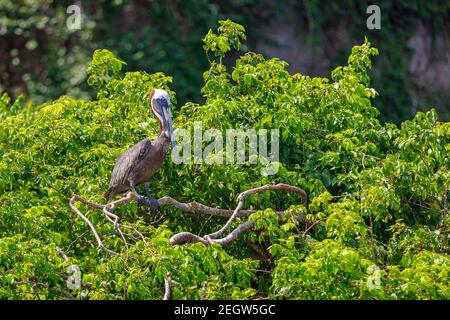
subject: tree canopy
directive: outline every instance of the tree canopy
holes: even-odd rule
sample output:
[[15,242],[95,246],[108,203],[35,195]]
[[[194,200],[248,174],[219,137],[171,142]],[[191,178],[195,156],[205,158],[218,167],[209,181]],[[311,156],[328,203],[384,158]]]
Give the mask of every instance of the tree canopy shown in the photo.
[[[346,65],[333,69],[329,79],[287,73],[285,61],[251,52],[243,53],[232,69],[225,67],[221,59],[241,46],[245,28],[229,20],[221,21],[218,30],[209,32],[203,40],[210,62],[204,74],[203,104],[181,103],[171,89],[172,78],[162,73],[122,72],[124,62],[105,49],[96,51],[87,71],[88,84],[98,92],[94,100],[78,100],[65,96],[37,106],[20,97],[14,103],[5,92],[0,99],[0,298],[17,299],[162,299],[165,276],[170,273],[172,297],[176,299],[199,299],[203,293],[207,299],[250,299],[260,297],[275,299],[450,299],[449,215],[448,210],[450,179],[450,123],[438,121],[433,109],[398,125],[381,123],[372,102],[377,93],[371,86],[368,74],[372,57],[379,52],[367,41],[353,48]],[[276,175],[261,175],[262,164],[219,164],[193,163],[175,164],[168,158],[151,183],[152,195],[158,198],[167,195],[184,202],[196,201],[215,207],[234,209],[238,193],[267,184],[285,183],[302,188],[308,195],[308,208],[300,204],[297,195],[284,192],[264,192],[247,198],[243,207],[258,210],[249,217],[236,219],[234,227],[252,218],[255,227],[229,246],[196,244],[170,245],[169,238],[180,230],[201,233],[216,231],[226,221],[223,217],[187,214],[171,207],[160,208],[158,214],[142,213],[133,202],[114,211],[124,221],[140,230],[147,241],[137,239],[127,250],[111,224],[105,224],[102,212],[81,206],[104,237],[104,244],[120,254],[111,256],[99,249],[85,222],[71,212],[68,199],[75,193],[100,204],[117,156],[139,140],[158,135],[158,124],[149,112],[148,94],[151,87],[167,89],[177,109],[173,113],[175,127],[193,130],[194,122],[201,121],[204,128],[215,128],[223,132],[229,128],[280,129],[280,166]],[[67,282],[75,265],[81,273],[81,288],[67,288]],[[293,211],[302,213],[310,223],[291,218]],[[287,209],[286,214],[279,218],[275,211]]]

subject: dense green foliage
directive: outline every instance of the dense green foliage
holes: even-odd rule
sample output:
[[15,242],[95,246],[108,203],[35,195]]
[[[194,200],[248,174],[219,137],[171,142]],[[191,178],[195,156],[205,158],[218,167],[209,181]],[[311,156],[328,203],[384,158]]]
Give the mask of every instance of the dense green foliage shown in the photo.
[[[88,81],[97,91],[97,98],[91,101],[63,97],[41,105],[27,104],[22,97],[13,103],[5,93],[0,100],[0,298],[53,299],[66,298],[67,292],[80,299],[161,299],[163,292],[164,275],[168,273],[176,283],[172,285],[173,299],[199,298],[203,282],[207,281],[206,298],[341,299],[450,299],[449,215],[448,210],[450,179],[450,123],[438,121],[434,110],[416,116],[400,125],[381,124],[372,101],[377,94],[370,86],[371,57],[378,52],[367,42],[353,48],[347,64],[332,71],[330,79],[287,73],[284,61],[249,52],[242,55],[231,70],[220,62],[231,50],[238,49],[244,36],[242,26],[223,20],[217,33],[210,31],[203,41],[211,62],[204,75],[203,104],[187,103],[182,105],[170,89],[172,78],[161,73],[121,72],[124,63],[107,50],[96,51],[88,70]],[[127,251],[111,224],[106,224],[102,213],[80,205],[105,237],[105,245],[121,254],[111,257],[98,248],[86,224],[69,210],[68,201],[73,192],[101,204],[116,156],[144,137],[157,135],[157,122],[150,114],[147,97],[150,87],[166,88],[178,109],[174,114],[174,127],[192,129],[194,121],[201,121],[204,128],[216,128],[223,131],[229,128],[280,129],[280,169],[276,175],[262,176],[259,165],[184,164],[176,165],[168,159],[150,184],[154,197],[170,195],[180,201],[196,201],[218,207],[233,208],[239,192],[265,184],[286,183],[302,187],[309,195],[309,213],[293,194],[268,192],[250,197],[244,206],[262,209],[249,217],[256,221],[255,228],[229,247],[195,245],[171,246],[168,240],[175,232],[190,231],[203,234],[219,229],[225,218],[189,215],[168,207],[160,209],[163,219],[138,212],[135,203],[116,210],[121,218],[145,233],[147,246],[140,240]],[[287,213],[280,222],[273,211],[289,208],[291,212],[302,211],[315,225],[308,230]],[[83,287],[71,290],[65,288],[69,265],[77,265],[81,271]],[[255,244],[267,251],[268,259],[256,259]],[[57,245],[70,257],[67,261],[58,256]]]
[[[397,123],[413,116],[416,110],[423,110],[430,105],[436,106],[442,119],[449,120],[448,90],[432,91],[430,83],[427,87],[419,87],[407,69],[413,53],[408,44],[418,25],[423,24],[430,33],[431,52],[436,55],[423,59],[429,60],[446,57],[448,50],[436,44],[437,34],[448,34],[448,22],[449,2],[444,0],[411,0],[407,1],[385,0],[379,3],[381,11],[381,30],[368,30],[366,26],[366,8],[374,2],[367,0],[335,0],[324,3],[316,0],[287,2],[280,3],[268,0],[182,0],[80,1],[83,17],[81,30],[68,30],[66,26],[67,8],[74,1],[32,0],[2,0],[0,4],[0,30],[6,30],[5,34],[0,33],[0,81],[10,94],[26,93],[35,104],[54,99],[64,94],[76,98],[88,99],[96,94],[86,86],[85,75],[86,63],[95,48],[108,48],[127,62],[127,70],[144,70],[150,73],[161,71],[174,77],[173,87],[180,99],[198,102],[204,101],[198,90],[202,82],[202,72],[209,66],[201,45],[202,35],[215,26],[217,20],[229,17],[246,26],[251,40],[245,44],[253,50],[261,43],[277,41],[265,27],[275,20],[293,26],[286,31],[305,36],[304,50],[321,52],[326,47],[330,50],[325,65],[337,66],[346,62],[349,47],[360,42],[367,36],[384,54],[376,60],[371,76],[374,88],[384,93],[373,101],[381,113],[381,119]],[[301,70],[307,66],[296,66]]]

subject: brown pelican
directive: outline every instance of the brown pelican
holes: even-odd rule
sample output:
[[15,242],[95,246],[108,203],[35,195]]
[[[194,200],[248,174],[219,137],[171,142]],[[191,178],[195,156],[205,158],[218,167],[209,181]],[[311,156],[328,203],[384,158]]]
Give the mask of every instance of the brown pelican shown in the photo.
[[[170,109],[170,98],[166,91],[159,89],[153,89],[149,96],[150,106],[159,123],[159,135],[153,144],[148,138],[139,142],[126,151],[117,158],[112,174],[108,190],[104,195],[105,199],[109,201],[113,199],[116,195],[131,190],[138,198],[141,204],[146,203],[146,199],[138,194],[136,190],[136,186],[143,183],[147,197],[151,199],[148,184],[150,180],[163,163],[171,141],[174,151],[176,147],[173,130],[173,126]],[[153,208],[154,201],[150,203]]]

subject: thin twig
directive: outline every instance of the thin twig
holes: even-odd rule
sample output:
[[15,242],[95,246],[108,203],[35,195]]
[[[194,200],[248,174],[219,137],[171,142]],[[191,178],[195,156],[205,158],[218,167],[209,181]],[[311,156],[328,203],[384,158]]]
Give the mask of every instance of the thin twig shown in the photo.
[[69,259],[67,255],[66,255],[60,247],[56,246],[56,249],[60,257],[67,261]]
[[369,216],[369,229],[371,238],[370,243],[372,251],[372,257],[375,263],[376,257],[374,241],[373,222],[372,220],[372,216],[370,213]]
[[97,241],[98,245],[98,247],[105,251],[106,253],[111,254],[117,254],[117,253],[105,247],[98,233],[93,225],[88,218],[81,213],[75,206],[74,204],[75,200],[76,200],[80,201],[90,206],[92,205],[92,207],[97,206],[97,204],[92,203],[78,196],[77,195],[73,195],[71,199],[69,204],[73,212],[77,214],[87,223],[95,237]]
[[200,300],[205,300],[206,298],[207,282],[208,281],[205,281],[202,283],[202,287],[200,295]]
[[302,237],[303,239],[306,235],[308,231],[309,231],[316,225],[321,221],[323,220],[321,219],[314,221],[313,223],[306,228],[302,235]]
[[170,282],[170,276],[167,274],[164,278],[164,284],[165,290],[163,298],[163,300],[170,300],[171,295]]

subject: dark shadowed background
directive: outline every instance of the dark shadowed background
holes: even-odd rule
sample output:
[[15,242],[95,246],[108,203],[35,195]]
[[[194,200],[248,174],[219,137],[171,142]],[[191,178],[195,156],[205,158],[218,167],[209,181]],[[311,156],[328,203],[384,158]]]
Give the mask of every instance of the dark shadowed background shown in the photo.
[[[245,48],[262,53],[269,57],[275,56],[288,61],[288,71],[315,76],[328,76],[336,66],[343,64],[353,45],[361,44],[366,36],[381,53],[374,60],[374,66],[371,73],[373,85],[380,94],[373,103],[381,110],[382,120],[396,122],[410,118],[418,111],[436,107],[441,120],[450,120],[450,90],[449,39],[450,1],[441,0],[381,1],[287,1],[278,3],[266,0],[218,0],[126,1],[103,1],[0,0],[0,88],[15,97],[24,94],[35,103],[51,100],[65,94],[77,98],[87,98],[93,94],[87,86],[85,71],[95,49],[106,47],[127,63],[126,70],[162,71],[174,77],[173,87],[181,104],[187,101],[201,101],[202,72],[208,67],[201,40],[210,28],[216,28],[218,20],[230,18],[246,27],[248,38]],[[82,29],[70,31],[66,26],[67,9],[73,3],[82,8]],[[367,6],[377,4],[381,10],[381,30],[369,30],[366,26]]]

